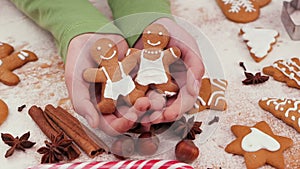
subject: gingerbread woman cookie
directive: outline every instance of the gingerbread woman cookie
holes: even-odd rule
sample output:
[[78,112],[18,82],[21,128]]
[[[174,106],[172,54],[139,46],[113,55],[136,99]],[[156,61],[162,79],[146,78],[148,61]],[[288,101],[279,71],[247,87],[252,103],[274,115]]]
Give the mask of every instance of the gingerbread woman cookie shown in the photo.
[[299,132],[300,132],[300,100],[294,99],[290,99],[280,98],[282,99],[274,98],[264,98],[259,101],[259,106],[263,109],[269,112],[286,123],[294,128]]
[[228,145],[225,149],[226,152],[238,155],[243,155],[245,159],[245,164],[248,169],[255,169],[260,167],[266,164],[270,164],[272,166],[276,168],[281,169],[285,168],[283,152],[288,148],[292,146],[293,142],[290,138],[285,137],[276,135],[272,132],[272,130],[269,126],[264,120],[251,127],[239,125],[235,125],[231,127],[231,130],[237,138]]
[[151,24],[144,30],[141,38],[144,46],[143,50],[134,49],[134,48],[128,50],[127,57],[123,60],[131,67],[135,67],[136,63],[139,65],[139,69],[137,75],[135,79],[137,88],[145,92],[146,92],[151,84],[154,85],[157,90],[165,94],[176,93],[179,89],[177,85],[172,80],[169,70],[169,65],[173,63],[181,57],[181,53],[180,49],[176,47],[172,47],[165,49],[167,47],[170,38],[167,29],[163,25],[157,24]]
[[240,23],[245,23],[250,22],[255,20],[259,17],[260,13],[260,8],[266,5],[272,1],[270,0],[216,0],[223,13],[229,20]]
[[8,107],[4,101],[0,99],[0,125],[7,119],[8,113]]
[[116,106],[116,101],[120,95],[129,97],[126,100],[132,104],[140,97],[144,96],[143,92],[136,89],[135,84],[131,77],[128,73],[135,67],[128,67],[118,60],[118,52],[117,45],[109,39],[103,38],[96,41],[92,47],[90,53],[95,62],[99,65],[99,68],[89,68],[84,71],[83,77],[86,81],[91,82],[101,83],[102,87],[100,102],[97,105],[100,112],[104,114],[109,114],[115,112]]
[[[18,76],[12,72],[14,70],[21,67],[22,66],[28,62],[35,61],[38,59],[36,55],[34,53],[27,50],[21,50],[20,52],[12,53],[14,54],[8,53],[6,52],[6,55],[7,54],[11,54],[7,56],[2,56],[2,58],[0,60],[0,82],[4,83],[3,84],[11,86],[16,85],[18,84],[20,80]],[[5,52],[2,51],[5,51],[7,50],[6,49],[0,48],[1,49],[3,49],[0,53],[5,53]],[[4,48],[9,48],[6,44],[7,47]],[[11,52],[12,52],[12,50],[8,50]]]
[[289,87],[293,87],[299,89],[300,89],[300,59],[297,57],[292,58],[287,60],[279,60],[275,62],[274,63],[273,65],[269,66],[263,68],[263,73],[267,74],[268,75],[273,76],[274,79],[281,82],[285,82]]
[[223,79],[215,79],[203,78],[202,81],[201,86],[198,97],[193,109],[188,112],[189,114],[196,113],[202,111],[206,109],[220,110],[221,111],[226,110],[227,106],[227,104],[225,98],[225,91],[227,87],[227,81]]
[[272,45],[273,45],[278,41],[275,39],[279,37],[279,33],[275,30],[270,29],[254,28],[248,27],[244,27],[240,29],[240,35],[241,33],[243,39],[246,43],[250,53],[251,57],[257,62],[259,62],[263,60],[272,49]]

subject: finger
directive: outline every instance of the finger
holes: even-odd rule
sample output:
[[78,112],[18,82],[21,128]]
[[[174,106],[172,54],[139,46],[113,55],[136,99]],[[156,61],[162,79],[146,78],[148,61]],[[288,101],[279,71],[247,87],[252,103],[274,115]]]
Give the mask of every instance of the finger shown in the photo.
[[159,110],[161,111],[155,111],[150,115],[149,119],[152,124],[157,124],[163,122],[164,118],[163,114],[163,110]]
[[166,103],[166,99],[163,94],[161,94],[153,90],[152,90],[148,92],[147,95],[149,99],[151,107],[149,108],[152,110],[161,110],[165,107]]
[[80,102],[82,103],[76,104],[75,103],[76,107],[74,106],[75,111],[86,119],[91,127],[94,128],[98,127],[99,121],[99,115],[93,104],[87,99],[85,99]]
[[180,118],[183,114],[184,113],[191,109],[194,104],[196,100],[196,96],[194,96],[190,95],[188,91],[186,86],[182,87],[184,88],[181,88],[177,98],[170,106],[166,108],[163,114],[164,118],[164,122],[171,122],[176,120]]
[[[113,114],[108,115],[104,115],[101,117],[100,118],[100,123],[99,128],[103,130],[106,134],[113,136],[119,135],[124,133],[131,129],[133,125],[134,125],[137,118],[137,114],[128,112],[125,116],[119,118],[117,117]],[[128,120],[130,119],[136,119],[134,120]]]

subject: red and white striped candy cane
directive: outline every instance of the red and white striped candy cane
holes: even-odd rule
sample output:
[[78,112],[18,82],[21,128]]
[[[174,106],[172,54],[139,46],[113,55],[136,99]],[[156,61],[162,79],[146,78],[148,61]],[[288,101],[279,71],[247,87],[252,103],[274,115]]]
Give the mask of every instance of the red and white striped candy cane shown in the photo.
[[81,162],[73,163],[50,164],[41,164],[37,166],[33,167],[29,167],[28,169],[193,169],[193,167],[185,163],[180,162],[175,160],[125,160],[123,161],[112,161],[108,162],[104,161]]

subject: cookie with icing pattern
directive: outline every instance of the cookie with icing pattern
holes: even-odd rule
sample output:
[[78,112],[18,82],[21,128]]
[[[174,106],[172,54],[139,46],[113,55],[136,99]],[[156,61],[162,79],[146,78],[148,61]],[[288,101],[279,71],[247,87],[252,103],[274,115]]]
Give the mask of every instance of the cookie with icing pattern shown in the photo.
[[270,66],[264,67],[263,69],[263,73],[268,75],[273,76],[274,79],[278,81],[286,83],[289,87],[300,89],[300,60],[298,57],[294,57],[286,60],[280,60],[276,61]]
[[262,121],[257,123],[252,127],[240,125],[235,125],[231,127],[231,130],[237,138],[225,147],[225,151],[236,155],[240,155],[244,156],[245,162],[247,169],[255,169],[264,166],[266,163],[276,168],[281,169],[285,168],[283,152],[287,149],[292,146],[293,142],[292,139],[274,134],[270,126],[264,121]]
[[291,126],[299,132],[300,132],[300,100],[294,99],[280,98],[282,99],[276,98],[264,98],[259,101],[259,106],[263,109],[269,112],[282,121]]
[[4,57],[0,59],[0,82],[1,82],[6,85],[12,86],[17,85],[20,81],[19,77],[14,73],[12,72],[16,69],[19,68],[25,64],[29,62],[35,61],[38,60],[38,59],[35,53],[32,52],[27,50],[22,50],[19,52],[17,52],[10,55]]
[[225,98],[225,91],[227,87],[228,84],[226,80],[222,79],[215,79],[203,78],[202,81],[201,86],[197,100],[193,108],[187,113],[191,114],[196,113],[202,111],[206,109],[210,109],[223,111],[227,109],[227,104]]
[[278,39],[279,35],[278,31],[270,29],[256,28],[246,27],[244,27],[240,29],[240,35],[247,45],[248,48],[251,56],[256,62],[260,62],[261,61],[271,52],[273,44],[274,45],[277,41],[277,37]]

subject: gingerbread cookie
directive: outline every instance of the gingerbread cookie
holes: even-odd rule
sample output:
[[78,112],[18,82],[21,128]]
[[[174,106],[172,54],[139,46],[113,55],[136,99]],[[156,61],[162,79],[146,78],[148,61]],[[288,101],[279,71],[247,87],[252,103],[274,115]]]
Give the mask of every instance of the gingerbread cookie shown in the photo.
[[268,98],[264,98],[259,101],[259,106],[263,109],[269,112],[286,123],[294,128],[299,132],[300,132],[300,100],[292,99],[288,99]]
[[22,50],[22,51],[14,53],[10,55],[4,57],[0,59],[0,82],[10,86],[16,85],[18,84],[20,80],[18,76],[12,72],[14,70],[21,67],[22,66],[28,62],[35,61],[38,59],[36,55],[32,52],[26,50]]
[[8,113],[8,107],[4,101],[0,99],[0,125],[7,119]]
[[14,48],[10,45],[9,44],[0,42],[0,59],[11,54],[14,50]]
[[260,13],[260,8],[266,5],[272,1],[270,0],[216,0],[223,13],[229,20],[240,23],[245,23],[250,22],[255,20],[259,17]]
[[115,107],[116,101],[120,95],[124,96],[128,96],[127,100],[132,104],[140,97],[144,96],[144,93],[136,89],[135,84],[131,77],[128,73],[135,67],[129,67],[118,60],[118,52],[117,45],[109,39],[103,38],[96,41],[92,47],[90,53],[95,62],[99,65],[99,68],[89,68],[84,71],[83,76],[84,79],[89,82],[94,82],[101,83],[102,87],[100,102],[97,105],[100,112],[104,114],[109,114],[115,112]]
[[174,46],[167,49],[165,49],[170,41],[169,33],[166,28],[162,25],[158,24],[152,24],[144,29],[141,39],[142,38],[144,49],[142,50],[134,49],[129,49],[127,53],[127,57],[123,61],[134,67],[138,64],[139,68],[137,75],[135,79],[137,86],[137,88],[145,92],[149,89],[149,85],[153,85],[157,90],[165,94],[176,93],[179,89],[177,85],[172,80],[169,70],[169,66],[181,57],[181,53],[180,49]]
[[276,168],[281,169],[285,168],[283,152],[288,148],[292,146],[293,142],[290,138],[285,137],[276,135],[272,132],[272,130],[269,126],[264,120],[251,127],[239,125],[235,125],[231,127],[231,130],[237,138],[228,145],[225,149],[226,152],[238,155],[243,155],[245,159],[245,164],[248,169],[255,169],[260,167],[266,164],[268,164]]
[[241,34],[244,41],[245,41],[250,52],[251,57],[257,62],[259,62],[264,59],[267,55],[272,49],[272,44],[273,46],[276,42],[277,41],[276,38],[279,37],[279,33],[275,30],[258,28],[256,28],[244,27],[240,29],[240,34]]
[[205,78],[201,80],[203,81],[202,82],[198,97],[193,109],[187,113],[190,113],[188,114],[196,113],[202,111],[206,109],[210,109],[223,111],[227,108],[227,104],[225,98],[225,91],[227,87],[227,81],[223,79],[213,79]]
[[273,63],[273,65],[269,66],[263,68],[263,73],[267,74],[268,75],[273,76],[274,79],[281,82],[285,82],[289,87],[293,87],[299,89],[300,89],[300,59],[296,57],[286,60],[279,60]]

